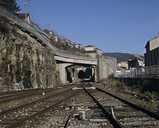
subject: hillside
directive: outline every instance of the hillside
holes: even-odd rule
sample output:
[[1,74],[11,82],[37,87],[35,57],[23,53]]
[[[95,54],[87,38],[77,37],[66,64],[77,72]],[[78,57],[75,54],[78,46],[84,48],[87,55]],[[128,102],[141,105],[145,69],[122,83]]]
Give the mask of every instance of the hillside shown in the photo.
[[139,57],[143,59],[145,58],[141,55],[134,54],[128,53],[123,53],[113,52],[111,53],[104,53],[104,55],[117,58],[118,63],[119,62],[124,61],[128,61],[128,59],[132,59],[136,57]]

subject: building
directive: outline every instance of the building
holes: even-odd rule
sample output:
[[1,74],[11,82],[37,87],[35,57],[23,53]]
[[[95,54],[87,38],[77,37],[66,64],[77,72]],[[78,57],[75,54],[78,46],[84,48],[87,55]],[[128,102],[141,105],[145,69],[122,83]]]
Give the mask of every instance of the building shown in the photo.
[[128,70],[128,61],[122,61],[117,64],[117,69],[122,71],[123,70]]
[[145,66],[144,62],[144,58],[142,57],[136,57],[132,59],[129,59],[128,62],[128,69],[137,68],[141,68]]
[[33,23],[31,22],[31,18],[29,13],[25,13],[17,12],[16,15],[21,19],[29,24]]
[[145,75],[151,77],[158,77],[159,75],[159,36],[157,36],[147,42],[147,43],[145,47],[146,51],[145,56],[145,67],[146,65],[145,70]]
[[145,66],[150,66],[159,65],[159,36],[158,36],[156,37],[155,37],[147,42],[146,46],[145,47],[146,51],[145,56]]

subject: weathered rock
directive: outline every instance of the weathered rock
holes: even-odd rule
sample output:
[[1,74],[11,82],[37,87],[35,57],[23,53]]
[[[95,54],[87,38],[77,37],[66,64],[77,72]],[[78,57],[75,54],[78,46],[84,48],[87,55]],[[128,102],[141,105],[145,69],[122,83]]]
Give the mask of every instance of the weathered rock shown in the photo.
[[7,26],[0,27],[0,58],[0,90],[3,91],[15,89],[32,88],[42,88],[53,87],[55,86],[57,81],[58,81],[58,73],[56,70],[56,66],[54,58],[54,53],[49,49],[40,44],[38,41],[26,33],[17,28],[7,24]]

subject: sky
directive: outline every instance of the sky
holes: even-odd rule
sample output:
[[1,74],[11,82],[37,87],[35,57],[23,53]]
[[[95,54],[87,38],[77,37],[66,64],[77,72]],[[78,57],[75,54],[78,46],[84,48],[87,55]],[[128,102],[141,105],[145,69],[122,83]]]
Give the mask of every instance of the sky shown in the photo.
[[22,10],[30,13],[32,20],[43,28],[47,28],[55,31],[61,35],[71,40],[79,43],[85,45],[94,45],[99,48],[105,52],[125,52],[143,54],[145,50],[144,49],[146,42],[155,36],[159,34],[159,0],[28,0],[29,2],[27,6],[24,6],[24,0],[18,0],[18,4]]

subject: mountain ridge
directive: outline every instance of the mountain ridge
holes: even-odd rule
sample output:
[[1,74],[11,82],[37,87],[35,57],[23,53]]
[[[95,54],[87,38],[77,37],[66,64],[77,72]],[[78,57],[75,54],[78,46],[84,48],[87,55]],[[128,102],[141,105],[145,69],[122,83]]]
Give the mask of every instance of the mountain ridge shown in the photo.
[[117,59],[117,62],[128,61],[130,59],[137,58],[135,57],[139,58],[144,59],[144,56],[139,54],[128,53],[114,52],[108,52],[107,54],[107,52],[103,54],[106,56],[108,56],[113,57]]

